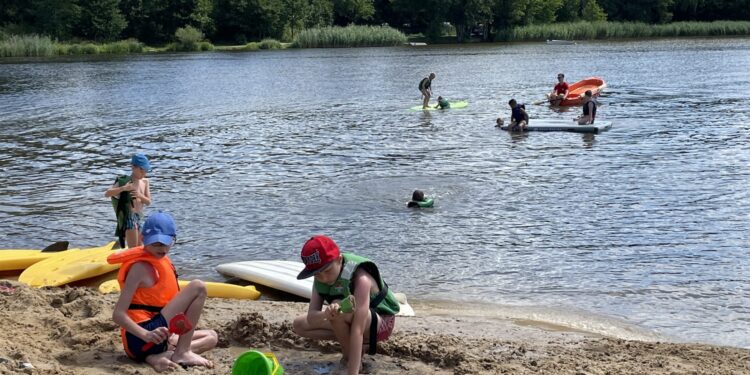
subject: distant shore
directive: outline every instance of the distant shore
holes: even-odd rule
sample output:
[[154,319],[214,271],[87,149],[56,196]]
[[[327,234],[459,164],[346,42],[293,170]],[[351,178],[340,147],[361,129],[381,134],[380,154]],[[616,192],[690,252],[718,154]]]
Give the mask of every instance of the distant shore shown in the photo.
[[[105,43],[57,41],[45,36],[33,35],[10,35],[0,39],[0,57],[46,57],[71,55],[121,54],[176,52],[192,52],[211,51],[236,52],[296,48],[347,48],[404,45],[455,44],[459,42],[453,34],[430,39],[421,34],[405,35],[389,27],[349,26],[304,30],[293,42],[282,42],[271,38],[244,44],[215,45],[205,40],[186,43],[172,43],[162,46],[148,46],[134,39]],[[507,42],[543,42],[547,40],[586,41],[691,37],[727,37],[750,36],[750,21],[677,22],[657,25],[633,22],[615,22],[601,21],[595,22],[558,23],[522,26],[507,30],[498,31],[485,40],[480,34],[464,39],[462,43]]]
[[[417,317],[397,319],[394,335],[380,347],[378,356],[367,360],[376,374],[498,374],[686,374],[690,373],[735,374],[750,372],[750,350],[699,344],[683,344],[624,340],[556,329],[545,330],[538,324],[519,324],[510,320],[471,314],[465,315],[435,310],[414,300]],[[0,285],[0,318],[4,323],[0,335],[0,372],[52,373],[78,375],[122,373],[127,374],[154,374],[147,365],[135,363],[126,358],[122,350],[118,328],[110,319],[116,295],[102,295],[91,287],[32,289],[13,281],[3,280]],[[330,342],[319,343],[298,337],[291,331],[291,319],[306,310],[306,303],[209,299],[199,326],[216,329],[221,336],[219,347],[206,355],[217,365],[215,369],[190,369],[193,374],[229,374],[235,357],[250,348],[274,352],[288,374],[334,374],[339,358],[337,345]]]

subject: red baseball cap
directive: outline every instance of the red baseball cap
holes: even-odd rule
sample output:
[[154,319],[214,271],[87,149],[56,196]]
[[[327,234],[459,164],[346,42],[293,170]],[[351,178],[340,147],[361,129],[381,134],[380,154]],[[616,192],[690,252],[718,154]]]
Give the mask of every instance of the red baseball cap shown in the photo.
[[303,246],[301,253],[302,260],[305,265],[305,269],[300,272],[296,279],[303,279],[308,278],[327,268],[332,262],[340,256],[340,250],[336,243],[329,237],[322,235],[316,235],[309,239]]

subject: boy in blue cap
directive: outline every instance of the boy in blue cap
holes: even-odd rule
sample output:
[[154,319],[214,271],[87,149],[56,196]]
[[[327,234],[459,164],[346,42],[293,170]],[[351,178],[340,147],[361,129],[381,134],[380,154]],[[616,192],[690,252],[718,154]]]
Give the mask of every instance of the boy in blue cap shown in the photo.
[[[173,265],[167,255],[176,238],[176,226],[171,216],[163,212],[157,212],[150,215],[143,226],[141,237],[143,245],[114,253],[107,258],[109,264],[122,264],[117,277],[120,287],[121,293],[113,312],[113,319],[121,328],[121,337],[126,354],[132,359],[141,362],[145,361],[159,372],[183,366],[198,366],[213,367],[213,363],[198,354],[215,348],[218,341],[218,334],[212,330],[194,330],[192,327],[197,325],[207,296],[206,286],[201,280],[193,280],[181,290],[178,285],[177,276]],[[170,340],[170,321],[182,313],[189,323],[189,327],[183,326],[177,340]]]
[[149,181],[146,176],[151,169],[151,165],[144,154],[137,153],[132,156],[131,163],[131,176],[123,175],[117,177],[114,184],[105,192],[105,197],[111,198],[117,219],[116,235],[122,248],[129,247],[135,247],[141,245],[138,234],[143,214],[144,207],[151,204]]

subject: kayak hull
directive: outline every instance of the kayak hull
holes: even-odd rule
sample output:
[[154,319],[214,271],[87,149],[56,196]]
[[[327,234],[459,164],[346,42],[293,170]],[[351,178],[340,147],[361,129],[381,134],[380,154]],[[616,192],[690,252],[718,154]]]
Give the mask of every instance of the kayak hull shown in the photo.
[[587,90],[592,90],[592,97],[598,97],[601,91],[606,87],[606,83],[602,78],[596,77],[590,77],[574,83],[570,85],[568,97],[559,104],[559,106],[579,106],[583,104],[584,95]]

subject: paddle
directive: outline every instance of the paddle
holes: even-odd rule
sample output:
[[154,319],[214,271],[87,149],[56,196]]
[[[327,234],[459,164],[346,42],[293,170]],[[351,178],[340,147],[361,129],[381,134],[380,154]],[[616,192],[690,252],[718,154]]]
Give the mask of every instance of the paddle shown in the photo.
[[69,243],[68,241],[58,241],[48,246],[41,250],[41,252],[57,252],[64,251],[68,249]]
[[[181,335],[191,330],[193,327],[192,325],[184,313],[179,313],[172,318],[169,322],[169,333],[174,334]],[[148,342],[142,347],[142,351],[144,352],[150,349],[154,344],[153,342]]]

